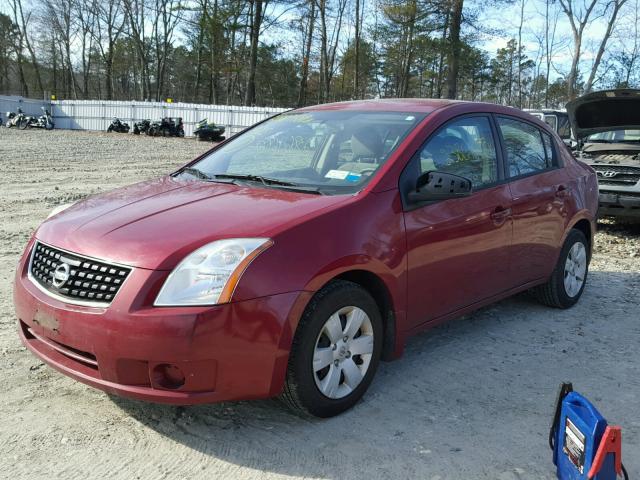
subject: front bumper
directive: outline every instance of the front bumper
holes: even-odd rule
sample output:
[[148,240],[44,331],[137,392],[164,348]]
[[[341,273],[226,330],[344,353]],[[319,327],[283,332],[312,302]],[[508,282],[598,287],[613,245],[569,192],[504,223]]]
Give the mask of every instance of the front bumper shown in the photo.
[[636,192],[599,190],[599,207],[598,212],[599,216],[613,216],[636,217],[640,218],[640,190]]
[[72,305],[48,295],[36,287],[27,276],[28,254],[19,263],[14,286],[14,302],[22,341],[30,351],[54,368],[79,381],[116,395],[161,403],[192,404],[275,396],[280,392],[283,384],[293,330],[308,296],[308,292],[293,292],[211,307],[175,307],[161,308],[150,306],[167,273],[136,268],[108,308]]

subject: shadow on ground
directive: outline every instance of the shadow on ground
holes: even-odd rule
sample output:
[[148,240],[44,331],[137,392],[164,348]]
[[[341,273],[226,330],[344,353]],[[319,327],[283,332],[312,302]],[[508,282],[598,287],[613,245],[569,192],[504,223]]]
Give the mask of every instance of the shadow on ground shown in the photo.
[[[304,419],[290,413],[275,400],[218,404],[193,407],[167,407],[114,398],[116,404],[146,426],[179,443],[218,459],[258,470],[298,476],[332,478],[400,477],[441,478],[554,478],[547,438],[558,383],[569,379],[617,423],[624,425],[626,452],[640,451],[640,428],[636,395],[624,388],[625,382],[631,382],[637,392],[640,357],[636,353],[640,332],[637,319],[639,273],[592,272],[583,298],[573,309],[562,311],[541,306],[523,294],[417,336],[409,344],[402,360],[382,364],[366,398],[350,412],[329,420]],[[640,471],[640,460],[627,457],[627,469]]]

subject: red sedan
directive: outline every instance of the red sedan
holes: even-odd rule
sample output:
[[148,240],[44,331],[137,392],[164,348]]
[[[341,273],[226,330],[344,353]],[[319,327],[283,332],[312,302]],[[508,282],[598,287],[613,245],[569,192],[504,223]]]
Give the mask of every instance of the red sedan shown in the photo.
[[329,104],[291,111],[261,123],[218,146],[171,175],[112,191],[56,210],[33,234],[17,267],[14,296],[21,340],[35,355],[68,376],[111,393],[156,402],[187,404],[279,396],[294,409],[321,417],[333,416],[355,405],[369,386],[380,361],[399,357],[408,336],[523,290],[531,290],[546,305],[567,309],[579,300],[586,283],[599,195],[593,169],[575,160],[555,133],[534,117],[515,109],[488,104],[430,100],[389,100]]

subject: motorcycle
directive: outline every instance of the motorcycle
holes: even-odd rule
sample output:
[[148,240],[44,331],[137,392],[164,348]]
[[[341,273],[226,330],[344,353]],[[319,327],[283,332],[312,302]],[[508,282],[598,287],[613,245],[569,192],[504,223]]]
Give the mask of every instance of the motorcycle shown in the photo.
[[209,123],[207,119],[204,119],[197,123],[194,130],[194,134],[199,140],[204,141],[221,141],[225,139],[224,135],[225,131],[225,127],[220,126],[216,126],[214,122]]
[[133,126],[133,134],[138,135],[142,133],[148,134],[146,133],[148,132],[151,122],[149,119],[145,119],[138,122],[135,122]]
[[167,137],[169,136],[184,137],[184,126],[181,117],[174,118],[170,117],[165,117],[159,121],[153,122],[146,133],[150,136],[162,136]]
[[26,117],[23,112],[21,108],[17,108],[17,112],[7,112],[6,115],[7,118],[6,123],[6,128],[19,127],[26,122]]
[[29,116],[25,117],[26,121],[22,121],[19,126],[20,129],[33,128],[42,128],[48,130],[54,129],[54,124],[53,119],[49,111],[45,107],[41,107],[43,114],[37,118],[33,116]]
[[119,119],[120,118],[114,117],[111,123],[107,129],[108,134],[109,133],[113,132],[120,133],[128,133],[130,129],[129,123],[123,122]]

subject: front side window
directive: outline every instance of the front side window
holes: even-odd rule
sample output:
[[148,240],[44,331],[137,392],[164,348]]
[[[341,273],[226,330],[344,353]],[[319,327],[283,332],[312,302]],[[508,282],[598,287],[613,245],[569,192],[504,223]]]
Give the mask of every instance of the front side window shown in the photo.
[[543,133],[536,127],[528,123],[508,118],[498,117],[498,124],[503,138],[506,155],[506,159],[510,176],[513,177],[529,174],[544,170],[552,166],[552,157],[548,157],[547,153],[551,147],[550,142],[546,147],[543,141]]
[[430,171],[440,171],[461,176],[470,180],[475,188],[497,182],[497,156],[489,118],[482,116],[460,118],[448,124],[429,139],[420,151],[420,164],[421,174]]
[[184,171],[196,170],[213,180],[232,177],[252,176],[255,178],[240,181],[253,181],[257,186],[313,188],[324,194],[354,193],[362,189],[385,162],[406,136],[426,116],[420,113],[341,111],[325,111],[291,112],[277,116],[236,137]]

